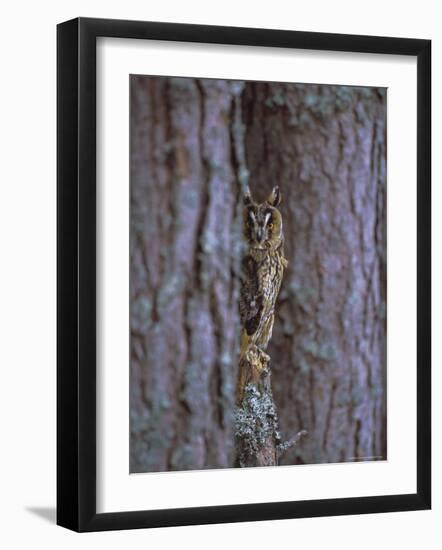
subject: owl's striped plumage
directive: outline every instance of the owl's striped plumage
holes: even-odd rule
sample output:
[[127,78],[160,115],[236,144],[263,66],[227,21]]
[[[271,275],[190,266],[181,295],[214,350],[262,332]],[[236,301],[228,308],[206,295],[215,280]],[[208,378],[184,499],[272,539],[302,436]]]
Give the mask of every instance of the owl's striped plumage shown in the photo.
[[242,263],[242,280],[240,300],[240,316],[242,329],[241,338],[241,358],[252,348],[263,353],[266,348],[271,337],[274,319],[274,309],[281,285],[284,268],[288,265],[283,250],[283,230],[281,214],[277,208],[280,202],[280,195],[279,190],[276,186],[266,201],[260,204],[254,202],[248,194],[245,198],[244,205],[244,236],[247,243],[246,251]]

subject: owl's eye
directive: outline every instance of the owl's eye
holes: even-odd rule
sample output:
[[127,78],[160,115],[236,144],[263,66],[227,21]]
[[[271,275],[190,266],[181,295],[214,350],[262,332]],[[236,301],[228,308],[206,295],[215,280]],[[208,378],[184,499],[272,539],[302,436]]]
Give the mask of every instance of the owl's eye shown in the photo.
[[273,223],[268,223],[267,225],[268,229],[273,229],[274,225]]

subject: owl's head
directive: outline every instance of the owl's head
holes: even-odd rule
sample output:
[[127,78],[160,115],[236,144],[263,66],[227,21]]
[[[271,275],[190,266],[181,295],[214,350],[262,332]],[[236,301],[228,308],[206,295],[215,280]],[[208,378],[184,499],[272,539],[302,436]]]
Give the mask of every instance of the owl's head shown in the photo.
[[277,207],[281,201],[281,195],[279,187],[274,187],[267,199],[262,203],[255,203],[249,193],[244,196],[244,237],[251,248],[262,250],[276,248],[280,245],[283,237],[282,230],[282,217]]

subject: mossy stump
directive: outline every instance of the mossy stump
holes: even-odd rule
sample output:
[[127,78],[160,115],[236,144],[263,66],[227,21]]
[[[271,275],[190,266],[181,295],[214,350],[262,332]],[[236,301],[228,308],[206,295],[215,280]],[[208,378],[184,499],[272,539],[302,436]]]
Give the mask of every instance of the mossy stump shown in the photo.
[[237,455],[237,466],[241,467],[264,466],[276,466],[278,462],[278,446],[282,440],[278,430],[278,420],[271,388],[271,372],[268,365],[269,357],[262,352],[247,354],[240,362],[240,371],[237,392],[237,404],[235,414],[235,431]]

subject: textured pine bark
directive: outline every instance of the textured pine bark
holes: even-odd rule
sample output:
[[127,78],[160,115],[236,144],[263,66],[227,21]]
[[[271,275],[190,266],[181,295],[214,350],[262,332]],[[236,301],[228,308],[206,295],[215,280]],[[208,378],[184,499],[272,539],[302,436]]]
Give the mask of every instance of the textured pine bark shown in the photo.
[[238,243],[240,212],[237,207],[240,190],[232,165],[232,137],[229,123],[233,93],[228,82],[190,79],[131,77],[131,396],[131,441],[130,472],[231,467],[235,456],[233,426],[239,322],[238,317],[238,265],[240,250]]
[[328,86],[251,83],[246,87],[243,100],[247,161],[251,176],[251,187],[256,192],[278,184],[284,197],[281,206],[286,236],[285,251],[289,263],[276,309],[274,332],[268,351],[273,361],[273,390],[280,415],[281,430],[289,434],[306,428],[309,436],[280,459],[285,464],[343,461],[368,457],[386,458],[386,356],[385,343],[386,321],[386,231],[385,223],[386,192],[386,90]]
[[[131,291],[130,472],[217,468],[278,463],[286,464],[328,462],[386,456],[385,336],[386,320],[386,259],[385,196],[386,99],[384,90],[326,86],[252,83],[140,76],[131,78],[131,240],[130,277]],[[245,440],[238,436],[238,409],[234,412],[240,328],[238,310],[241,246],[241,193],[248,182],[255,197],[263,199],[274,185],[281,186],[287,267],[277,307],[273,335],[268,350],[272,380],[265,376],[249,393],[249,398],[271,396],[278,408],[281,431],[287,437],[307,429],[308,435],[279,458],[281,441],[272,412],[260,447],[248,453]]]

